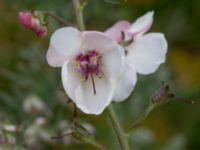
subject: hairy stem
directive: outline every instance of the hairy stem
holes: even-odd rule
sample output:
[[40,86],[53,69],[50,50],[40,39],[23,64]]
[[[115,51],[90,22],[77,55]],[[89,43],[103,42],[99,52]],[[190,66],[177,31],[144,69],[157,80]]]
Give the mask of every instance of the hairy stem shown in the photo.
[[117,137],[121,150],[129,150],[129,147],[127,138],[121,126],[120,125],[120,124],[114,111],[111,105],[110,105],[108,109],[109,118],[110,118],[115,134],[116,132]]
[[73,4],[74,11],[76,19],[76,20],[79,30],[84,31],[85,29],[83,18],[82,10],[80,5],[80,1],[78,0],[72,0]]

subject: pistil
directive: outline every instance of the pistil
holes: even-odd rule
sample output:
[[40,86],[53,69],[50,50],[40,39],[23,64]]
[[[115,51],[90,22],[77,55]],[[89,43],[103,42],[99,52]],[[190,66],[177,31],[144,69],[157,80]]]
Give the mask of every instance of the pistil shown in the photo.
[[91,77],[93,89],[94,95],[96,95],[96,91],[94,79],[93,74],[91,72]]

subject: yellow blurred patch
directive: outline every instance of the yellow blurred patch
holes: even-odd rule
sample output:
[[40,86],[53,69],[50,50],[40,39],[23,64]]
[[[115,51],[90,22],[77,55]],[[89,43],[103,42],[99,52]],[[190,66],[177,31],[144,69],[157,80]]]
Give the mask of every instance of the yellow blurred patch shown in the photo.
[[198,52],[196,50],[194,54],[192,51],[181,49],[175,49],[177,50],[172,50],[169,54],[168,60],[173,72],[174,72],[177,79],[178,84],[181,86],[187,87],[188,88],[196,86],[199,87],[200,85],[200,53],[196,53]]
[[167,141],[173,136],[175,132],[173,130],[173,126],[170,121],[167,115],[164,113],[158,112],[160,113],[154,113],[147,118],[145,122],[147,127],[151,129],[154,133],[156,138],[156,142],[161,143],[159,144],[164,143]]

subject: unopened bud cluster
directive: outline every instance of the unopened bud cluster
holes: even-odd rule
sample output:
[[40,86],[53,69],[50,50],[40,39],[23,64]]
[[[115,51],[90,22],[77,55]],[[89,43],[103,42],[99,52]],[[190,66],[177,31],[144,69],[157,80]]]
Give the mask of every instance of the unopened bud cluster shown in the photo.
[[19,14],[19,20],[20,24],[24,26],[26,28],[31,30],[36,33],[36,34],[38,37],[42,37],[46,36],[47,32],[46,22],[45,24],[44,21],[44,13],[43,13],[40,11],[34,11],[30,12],[26,11],[20,11]]

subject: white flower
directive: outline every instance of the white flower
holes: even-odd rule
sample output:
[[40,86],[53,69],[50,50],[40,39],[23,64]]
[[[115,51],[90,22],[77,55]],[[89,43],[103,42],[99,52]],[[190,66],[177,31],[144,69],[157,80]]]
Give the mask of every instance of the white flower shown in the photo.
[[[127,21],[120,21],[113,25],[112,27],[105,31],[105,33],[113,39],[118,42],[131,42],[128,46],[125,46],[125,50],[127,51],[126,60],[125,64],[126,68],[124,68],[124,72],[122,75],[120,80],[119,80],[117,88],[114,95],[114,101],[119,102],[125,100],[131,93],[134,88],[135,85],[137,80],[136,73],[144,74],[144,75],[152,73],[156,71],[161,63],[163,63],[165,60],[167,49],[167,42],[163,34],[161,33],[151,33],[143,34],[145,33],[149,30],[153,22],[153,18],[154,12],[149,12],[144,15],[136,20],[132,25]],[[123,37],[122,31],[123,32],[125,37]]]
[[36,95],[30,95],[24,100],[23,105],[23,107],[25,112],[30,115],[39,114],[43,114],[50,115],[51,113],[51,112],[47,106],[43,101],[41,98]]
[[51,132],[46,129],[47,125],[47,121],[46,118],[40,117],[39,117],[29,126],[27,126],[26,130],[24,132],[24,140],[25,144],[28,148],[29,149],[41,149],[43,144],[44,143],[48,143],[52,142],[50,138],[51,136]]
[[99,114],[109,105],[112,100],[115,88],[115,81],[120,75],[123,67],[124,53],[124,49],[115,41],[103,33],[94,31],[81,32],[74,28],[70,27],[65,27],[55,31],[52,36],[50,41],[50,45],[47,54],[47,59],[49,64],[53,67],[62,67],[62,82],[65,90],[67,94],[77,106],[80,109],[85,113],[90,114]]

